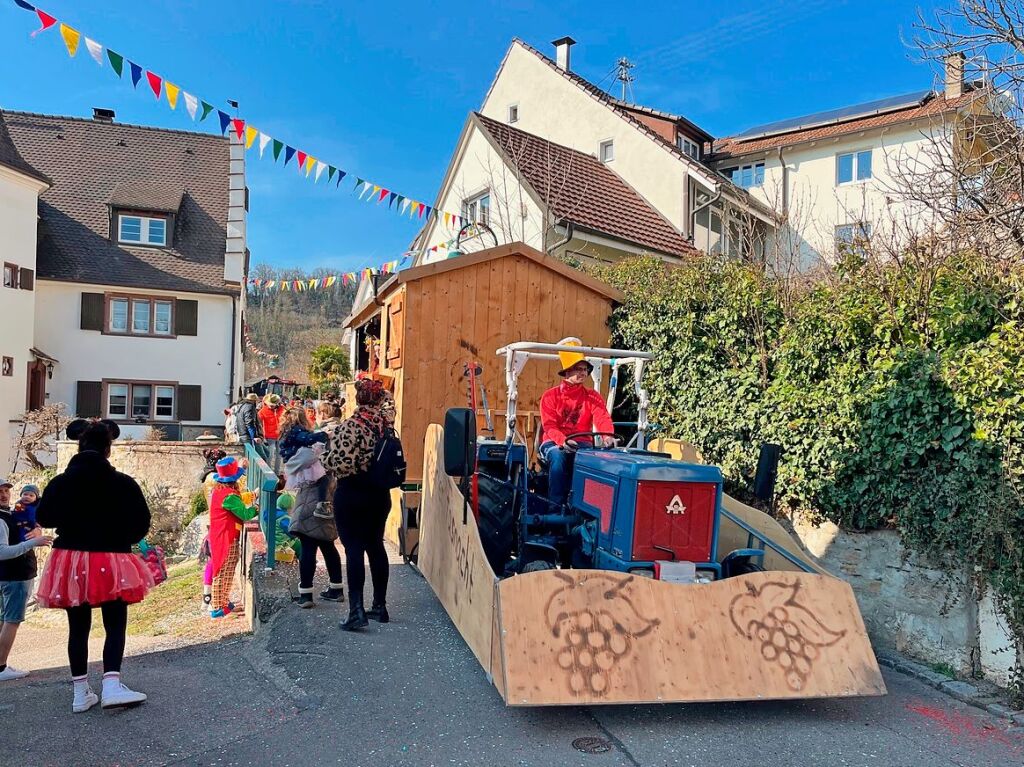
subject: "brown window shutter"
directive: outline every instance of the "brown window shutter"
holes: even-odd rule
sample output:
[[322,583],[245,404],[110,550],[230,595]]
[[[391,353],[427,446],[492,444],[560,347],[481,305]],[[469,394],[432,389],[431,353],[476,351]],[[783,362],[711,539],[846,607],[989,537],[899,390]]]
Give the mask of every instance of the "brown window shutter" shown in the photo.
[[194,300],[184,300],[178,299],[175,305],[175,334],[179,336],[197,336],[198,332],[198,301]]
[[97,381],[77,381],[76,415],[83,418],[98,417],[102,416],[102,383]]
[[34,270],[23,267],[20,270],[20,288],[26,290],[34,290]]
[[89,330],[104,331],[104,321],[105,303],[103,294],[99,293],[81,293],[81,315],[80,328],[83,330]]
[[179,421],[200,421],[202,418],[201,405],[201,386],[197,385],[179,385],[177,388],[177,412]]

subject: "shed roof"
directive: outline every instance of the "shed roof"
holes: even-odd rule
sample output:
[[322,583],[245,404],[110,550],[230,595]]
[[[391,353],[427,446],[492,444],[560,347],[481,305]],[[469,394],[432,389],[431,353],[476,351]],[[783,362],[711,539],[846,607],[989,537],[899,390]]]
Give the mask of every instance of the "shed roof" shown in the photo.
[[[380,287],[377,297],[378,301],[389,295],[401,285],[432,277],[510,256],[522,256],[572,281],[613,302],[622,302],[625,297],[619,290],[531,247],[520,242],[516,242],[400,271]],[[381,308],[372,298],[360,307],[354,309],[342,325],[347,328],[357,327],[373,316]]]

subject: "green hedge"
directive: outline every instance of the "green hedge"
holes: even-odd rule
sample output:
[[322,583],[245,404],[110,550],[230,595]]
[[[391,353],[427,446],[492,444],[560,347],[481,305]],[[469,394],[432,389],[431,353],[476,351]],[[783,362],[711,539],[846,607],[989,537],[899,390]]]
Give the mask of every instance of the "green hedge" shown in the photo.
[[973,565],[998,592],[1018,630],[1024,620],[1024,326],[1019,275],[1001,273],[978,259],[963,257],[936,267],[895,266],[879,271],[851,259],[827,278],[795,288],[766,278],[759,268],[706,256],[668,270],[656,260],[636,259],[600,270],[599,276],[622,289],[628,298],[611,318],[616,344],[654,351],[659,356],[648,377],[653,419],[671,434],[691,441],[740,488],[750,484],[760,442],[777,442],[784,447],[778,486],[781,503],[858,530],[883,527],[897,528],[911,547],[951,563]]

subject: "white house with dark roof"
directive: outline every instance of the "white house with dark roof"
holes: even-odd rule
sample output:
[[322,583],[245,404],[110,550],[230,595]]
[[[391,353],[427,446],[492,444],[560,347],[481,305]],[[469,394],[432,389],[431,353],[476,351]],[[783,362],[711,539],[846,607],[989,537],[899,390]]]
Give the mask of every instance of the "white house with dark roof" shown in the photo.
[[93,119],[1,111],[0,121],[17,156],[49,184],[38,197],[38,244],[35,250],[34,310],[19,317],[22,334],[30,333],[39,364],[27,375],[19,370],[22,392],[16,411],[54,402],[66,402],[72,415],[108,417],[121,423],[123,433],[139,438],[154,424],[170,439],[186,439],[223,428],[223,409],[238,394],[242,379],[241,334],[247,254],[245,242],[246,196],[243,147],[239,141],[215,135],[120,124],[105,110],[97,110]]

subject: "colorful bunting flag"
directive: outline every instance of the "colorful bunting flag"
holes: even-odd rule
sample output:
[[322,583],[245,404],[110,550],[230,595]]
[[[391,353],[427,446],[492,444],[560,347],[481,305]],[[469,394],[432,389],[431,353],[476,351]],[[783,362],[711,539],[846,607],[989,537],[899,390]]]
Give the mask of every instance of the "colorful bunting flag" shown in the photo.
[[80,39],[80,32],[62,23],[60,25],[60,31],[69,54],[72,58],[76,55]]
[[24,0],[14,0],[15,4],[27,11],[35,11],[36,8]]
[[35,8],[36,13],[42,26],[39,29],[32,32],[30,36],[34,37],[38,34],[48,29],[58,22],[56,19],[43,11]]
[[180,91],[179,87],[165,80],[164,83],[164,89],[169,104],[172,110],[175,110]]
[[314,178],[314,183],[318,182],[322,174],[327,167],[327,164],[321,161],[316,161],[316,170]]
[[202,113],[200,118],[200,122],[204,121],[214,110],[213,106],[205,101],[201,101]]
[[288,163],[292,158],[296,152],[296,150],[290,146],[286,145],[285,150],[285,157],[284,166],[287,166]]
[[296,154],[297,156],[298,168],[301,173],[306,160],[306,155],[302,150],[297,150]]
[[112,68],[119,78],[122,77],[124,57],[108,48],[107,51],[107,56]]
[[194,121],[198,105],[198,98],[185,91],[182,95],[184,99],[187,111],[191,119]]
[[309,155],[308,154],[305,166],[305,174],[307,178],[309,176],[316,162],[315,158]]
[[142,67],[129,60],[129,63],[133,88],[136,88],[142,76]]
[[240,142],[242,140],[244,131],[245,125],[244,121],[238,118],[231,119],[232,126]]
[[273,138],[273,158],[276,163],[284,146],[283,142]]
[[[389,190],[381,188],[379,190],[378,203],[384,200],[385,197],[389,194]],[[375,190],[379,188],[375,187]]]
[[401,215],[404,215],[410,204],[409,198],[403,198],[401,201],[401,206],[400,211]]
[[87,37],[86,36],[85,43],[87,48],[91,56],[99,66],[103,67],[103,46]]
[[343,179],[347,174],[347,171],[339,170],[337,179],[336,184],[336,188],[340,186],[340,184]]
[[337,169],[333,166],[329,165],[328,168],[328,184],[332,180],[334,175]]
[[151,88],[155,96],[159,101],[162,91],[162,78],[154,73],[147,70],[146,75],[148,81]]
[[222,135],[225,134],[227,129],[231,122],[231,119],[229,115],[221,110],[217,110]]

